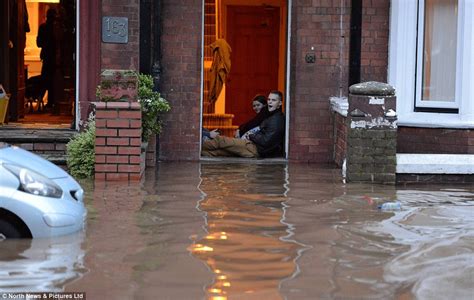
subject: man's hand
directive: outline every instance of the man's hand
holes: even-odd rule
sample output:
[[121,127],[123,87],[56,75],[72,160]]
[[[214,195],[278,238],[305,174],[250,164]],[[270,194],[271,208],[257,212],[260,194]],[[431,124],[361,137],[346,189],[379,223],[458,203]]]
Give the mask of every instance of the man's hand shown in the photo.
[[210,131],[210,138],[213,139],[221,134],[220,133],[218,130],[219,129],[213,129],[215,130]]

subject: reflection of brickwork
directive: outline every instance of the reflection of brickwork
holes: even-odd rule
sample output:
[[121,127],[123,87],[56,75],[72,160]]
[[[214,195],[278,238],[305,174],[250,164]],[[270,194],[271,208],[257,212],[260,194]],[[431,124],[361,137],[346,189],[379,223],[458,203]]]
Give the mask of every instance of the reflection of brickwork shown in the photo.
[[474,154],[474,130],[466,129],[451,129],[429,128],[399,127],[397,151],[400,153],[426,153],[449,154]]
[[100,102],[96,104],[96,143],[95,147],[96,155],[95,175],[96,179],[117,180],[139,180],[143,172],[144,166],[141,162],[141,112],[139,103],[135,102]]

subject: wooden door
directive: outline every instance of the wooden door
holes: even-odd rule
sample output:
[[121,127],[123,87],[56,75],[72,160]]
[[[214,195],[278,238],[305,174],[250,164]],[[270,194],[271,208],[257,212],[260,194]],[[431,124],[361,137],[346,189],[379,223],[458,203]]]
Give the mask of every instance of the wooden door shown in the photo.
[[25,17],[26,5],[24,0],[16,1],[10,1],[10,40],[13,46],[10,50],[10,88],[11,98],[9,104],[9,119],[12,121],[16,121],[24,116],[25,79],[24,52],[26,37],[27,24]]
[[257,93],[267,95],[269,91],[278,88],[279,50],[279,8],[275,7],[255,6],[227,6],[227,40],[232,49],[231,59],[232,63],[231,70],[226,85],[226,94],[225,107],[226,113],[234,114],[234,124],[239,125],[255,116],[251,106],[251,100]]
[[9,56],[9,48],[8,44],[9,38],[9,3],[11,1],[0,1],[0,84],[2,84],[5,89],[9,92],[9,69],[10,71],[9,64],[10,59]]

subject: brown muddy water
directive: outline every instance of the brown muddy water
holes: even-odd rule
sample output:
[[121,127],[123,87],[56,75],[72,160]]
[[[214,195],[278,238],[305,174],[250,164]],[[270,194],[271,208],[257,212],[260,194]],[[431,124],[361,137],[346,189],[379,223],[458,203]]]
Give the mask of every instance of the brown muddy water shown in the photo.
[[[139,184],[124,184],[83,181],[88,209],[88,222],[85,232],[59,238],[27,241],[3,241],[0,245],[0,292],[15,291],[55,291],[86,292],[87,299],[397,299],[474,299],[474,186],[442,185],[400,187],[341,183],[340,170],[310,165],[278,164],[160,163],[157,169],[148,170],[144,181]],[[401,201],[402,210],[393,212],[382,211],[376,206],[389,201]]]

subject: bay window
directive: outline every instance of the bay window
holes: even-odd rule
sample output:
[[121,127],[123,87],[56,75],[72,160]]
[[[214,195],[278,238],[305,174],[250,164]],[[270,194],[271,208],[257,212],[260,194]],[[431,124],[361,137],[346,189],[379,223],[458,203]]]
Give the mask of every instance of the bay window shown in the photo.
[[392,0],[391,6],[389,57],[389,70],[388,75],[389,83],[397,89],[397,108],[400,125],[412,126],[435,127],[474,128],[474,0]]

